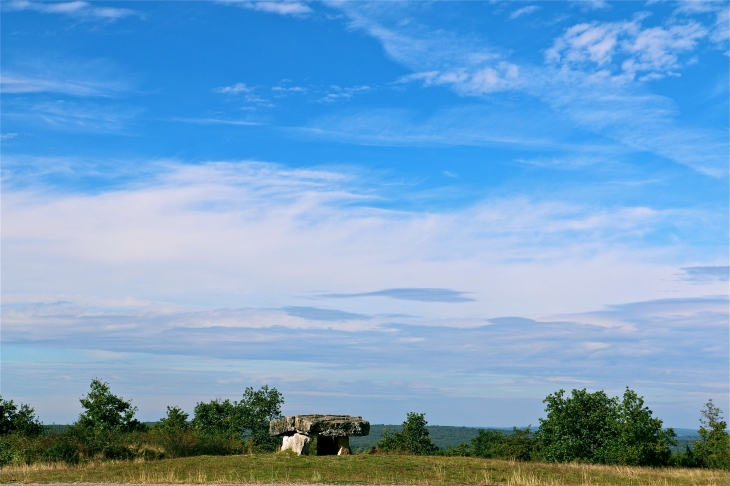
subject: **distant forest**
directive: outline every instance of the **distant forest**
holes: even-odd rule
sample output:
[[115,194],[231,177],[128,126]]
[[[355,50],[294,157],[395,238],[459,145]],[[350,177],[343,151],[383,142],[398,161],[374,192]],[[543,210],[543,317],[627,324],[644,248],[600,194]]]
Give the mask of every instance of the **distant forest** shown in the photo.
[[[470,427],[448,426],[428,425],[428,430],[435,446],[441,449],[455,448],[463,443],[469,443],[477,436],[480,429],[498,431],[505,435],[509,436],[514,433],[512,428],[484,427]],[[371,424],[369,436],[360,437],[351,437],[349,442],[354,452],[365,452],[376,446],[381,439],[385,430],[390,429],[398,432],[402,431],[402,425]],[[684,451],[686,447],[692,447],[695,440],[699,439],[698,431],[691,429],[675,428],[677,446],[671,446],[672,452]]]

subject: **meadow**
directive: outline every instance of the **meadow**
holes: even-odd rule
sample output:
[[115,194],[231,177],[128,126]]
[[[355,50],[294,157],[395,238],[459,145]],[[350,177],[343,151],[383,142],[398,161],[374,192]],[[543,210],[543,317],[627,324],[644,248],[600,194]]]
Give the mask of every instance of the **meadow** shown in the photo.
[[151,461],[97,461],[79,465],[69,465],[62,463],[38,463],[31,465],[9,466],[2,469],[0,483],[77,483],[186,484],[228,484],[239,483],[262,484],[270,483],[329,484],[492,485],[598,485],[657,486],[661,485],[714,486],[730,485],[730,475],[727,471],[703,469],[631,467],[578,464],[556,464],[461,457],[416,456],[388,454],[363,454],[347,456],[299,456],[286,452],[275,454],[259,454],[228,456],[202,456]]

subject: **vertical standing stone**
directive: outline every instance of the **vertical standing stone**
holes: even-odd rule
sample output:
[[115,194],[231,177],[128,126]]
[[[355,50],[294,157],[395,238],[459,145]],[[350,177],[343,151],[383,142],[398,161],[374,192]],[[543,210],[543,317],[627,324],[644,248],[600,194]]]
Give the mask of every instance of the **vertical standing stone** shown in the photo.
[[303,434],[295,433],[294,435],[288,436],[284,436],[281,450],[291,450],[295,452],[299,455],[308,454],[310,444],[311,440],[308,436]]
[[336,441],[336,446],[338,450],[337,455],[346,455],[350,454],[349,437],[347,436],[336,437],[335,443]]

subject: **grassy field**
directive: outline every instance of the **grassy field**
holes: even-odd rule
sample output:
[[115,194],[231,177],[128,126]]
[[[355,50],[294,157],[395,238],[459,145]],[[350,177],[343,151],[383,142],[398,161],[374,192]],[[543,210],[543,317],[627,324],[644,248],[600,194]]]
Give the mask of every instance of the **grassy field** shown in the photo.
[[429,457],[392,455],[308,456],[298,457],[289,453],[236,456],[205,456],[144,462],[100,462],[79,466],[56,464],[38,464],[22,467],[7,467],[0,470],[0,483],[85,482],[166,484],[179,483],[195,484],[214,483],[222,484],[243,483],[405,484],[420,485],[462,484],[467,485],[602,485],[652,486],[685,485],[719,486],[730,485],[730,475],[727,471],[671,468],[658,469],[635,467],[532,463],[457,457]]

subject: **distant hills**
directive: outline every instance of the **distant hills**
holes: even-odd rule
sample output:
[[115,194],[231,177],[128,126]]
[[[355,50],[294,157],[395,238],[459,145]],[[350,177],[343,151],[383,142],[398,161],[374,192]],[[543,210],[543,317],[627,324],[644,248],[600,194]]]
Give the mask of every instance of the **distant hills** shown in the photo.
[[[478,427],[441,426],[432,425],[428,425],[428,429],[435,445],[443,449],[450,447],[455,447],[461,443],[470,442],[472,438],[477,435]],[[368,436],[350,438],[350,446],[355,451],[366,451],[377,444],[386,428],[390,428],[396,431],[401,431],[401,425],[372,424]],[[695,438],[699,438],[697,430],[680,428],[674,428],[677,435],[679,450],[684,450],[685,444],[692,444]],[[488,430],[498,430],[506,434],[512,434],[512,428],[481,427]],[[536,426],[532,430],[536,430]]]
[[[435,445],[443,449],[456,446],[462,443],[468,443],[477,435],[478,427],[438,426],[429,424],[428,429]],[[350,437],[351,448],[355,451],[366,451],[375,446],[380,440],[386,428],[390,428],[395,431],[401,431],[401,425],[372,424],[369,436],[359,437]],[[681,428],[674,428],[678,441],[677,449],[684,450],[685,445],[691,445],[695,439],[699,438],[697,430]],[[69,425],[45,425],[50,431],[57,432],[63,431]],[[512,428],[481,427],[488,430],[498,430],[506,434],[512,434]],[[156,422],[146,422],[146,424],[152,426]],[[536,430],[536,427],[531,430]]]

